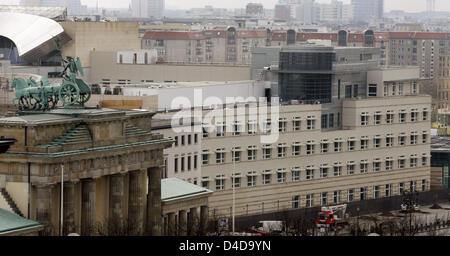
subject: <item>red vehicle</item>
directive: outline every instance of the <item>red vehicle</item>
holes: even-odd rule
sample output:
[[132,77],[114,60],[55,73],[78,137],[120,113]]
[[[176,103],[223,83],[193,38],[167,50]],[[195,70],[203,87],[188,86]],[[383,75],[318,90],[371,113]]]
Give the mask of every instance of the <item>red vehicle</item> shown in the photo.
[[344,204],[342,205],[333,206],[327,207],[322,207],[321,212],[318,213],[318,216],[315,222],[317,227],[317,228],[322,229],[322,228],[329,229],[334,229],[337,227],[341,227],[348,224],[348,216],[345,214],[347,206],[348,205]]

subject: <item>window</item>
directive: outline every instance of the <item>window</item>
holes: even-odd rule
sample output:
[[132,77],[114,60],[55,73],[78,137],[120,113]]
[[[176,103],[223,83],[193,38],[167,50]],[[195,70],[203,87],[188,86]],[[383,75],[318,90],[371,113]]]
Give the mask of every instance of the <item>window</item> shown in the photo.
[[192,144],[192,135],[188,135],[188,140],[187,144],[190,145]]
[[179,143],[179,137],[177,136],[175,136],[175,144],[174,142],[175,146],[176,147],[177,147]]
[[313,194],[307,194],[306,197],[306,207],[313,207],[314,203],[313,198],[314,198]]
[[194,155],[194,161],[193,159],[194,165],[194,169],[197,169],[197,167],[198,155]]
[[241,151],[240,147],[236,147],[238,148],[233,148],[232,151],[232,161],[236,162],[240,162],[241,158]]
[[202,187],[205,188],[209,188],[209,177],[203,177],[202,180]]
[[348,151],[354,151],[355,149],[355,139],[353,136],[351,139],[350,137],[347,143],[348,147]]
[[371,97],[376,97],[377,95],[377,84],[369,84],[369,91],[368,96]]
[[418,135],[417,137],[416,133],[412,133],[410,137],[410,144],[412,145],[416,145],[417,143],[417,139]]
[[249,146],[248,149],[247,154],[248,152],[248,159],[249,161],[256,160],[256,156],[257,152],[256,146]]
[[175,158],[174,161],[174,169],[175,173],[178,173],[178,169],[179,171],[178,166],[178,158]]
[[326,114],[325,114],[321,116],[321,128],[324,129],[328,128],[328,121],[327,123],[328,119],[328,115]]
[[297,195],[295,196],[293,196],[292,199],[292,208],[294,209],[298,209],[299,207],[299,196]]
[[293,131],[300,131],[301,127],[301,122],[299,118],[294,118],[293,123]]
[[278,147],[278,158],[282,158],[286,156],[286,144],[279,144]]
[[209,132],[207,127],[203,126],[202,129],[202,134],[203,138],[208,138],[209,136]]
[[271,182],[271,175],[270,171],[266,171],[262,176],[263,176],[263,183],[264,185],[272,183]]
[[241,133],[241,125],[239,121],[236,121],[233,125],[232,135],[235,136],[239,136]]
[[187,170],[191,170],[191,160],[192,156],[188,156],[187,159]]
[[410,114],[411,122],[414,122],[418,120],[418,110],[415,109],[414,108]]
[[404,190],[404,183],[399,183],[399,195],[403,195],[405,191]]
[[367,112],[363,112],[361,115],[361,126],[367,126],[369,122],[369,113]]
[[393,145],[393,134],[388,134],[386,137],[386,147],[392,147]]
[[360,190],[360,200],[366,200],[367,198],[367,187],[361,187]]
[[292,170],[292,181],[300,181],[300,168],[296,167],[295,166]]
[[365,161],[361,161],[360,166],[360,173],[362,173],[363,174],[368,173],[368,162],[366,159]]
[[378,186],[374,186],[374,192],[373,190],[374,196],[373,194],[374,199],[376,199],[380,198],[380,187]]
[[328,167],[324,166],[320,168],[320,178],[327,178],[328,176]]
[[216,135],[217,137],[221,137],[225,136],[225,126],[224,124],[220,124],[216,126]]
[[194,144],[197,144],[198,142],[198,134],[194,134]]
[[348,202],[350,202],[354,201],[354,189],[349,189],[347,194],[348,196]]
[[342,164],[340,163],[336,163],[333,169],[334,169],[334,175],[335,177],[342,176]]
[[184,162],[185,158],[183,157],[182,156],[180,160],[181,164],[181,171],[184,171],[185,169],[185,160]]
[[301,148],[300,143],[296,142],[297,143],[293,143],[292,150],[292,155],[295,156],[299,156],[301,152]]
[[217,176],[216,177],[216,190],[224,190],[225,188],[225,176],[223,175],[219,175]]
[[384,89],[383,93],[384,91],[384,96],[387,97],[388,95],[388,85],[384,85]]
[[329,114],[329,128],[334,128],[334,114],[330,113],[332,114]]
[[207,151],[203,151],[202,156],[202,163],[203,165],[207,165],[209,162],[209,152]]
[[423,111],[423,121],[429,120],[428,119],[428,110],[425,108]]
[[401,114],[400,112],[399,115],[399,122],[402,123],[406,122],[406,114],[405,110],[402,110]]
[[355,163],[352,161],[351,161],[347,163],[347,174],[349,175],[353,175],[355,172]]
[[398,139],[400,140],[398,142],[400,146],[402,146],[406,145],[406,135],[404,134],[400,134]]
[[368,142],[369,140],[367,136],[365,136],[361,138],[361,150],[367,150],[368,148]]
[[249,121],[248,124],[248,134],[253,135],[251,134],[256,134],[257,129],[257,125],[256,121]]
[[389,124],[393,124],[394,116],[394,112],[392,111],[388,111],[386,115],[386,123]]
[[286,125],[287,121],[284,119],[280,119],[279,122],[279,132],[285,132],[286,130]]
[[328,140],[323,140],[321,143],[321,153],[327,153],[328,151]]
[[422,192],[426,191],[427,185],[427,181],[426,180],[422,180]]
[[425,131],[422,135],[422,142],[423,144],[427,144],[428,140],[428,137]]
[[392,170],[393,168],[393,159],[391,158],[387,158],[385,162],[385,168],[388,172],[388,170]]
[[376,148],[380,148],[381,146],[381,139],[379,135],[377,135],[376,137],[375,135],[374,142],[374,147]]
[[264,121],[263,124],[263,133],[267,134],[271,133],[271,121],[272,120],[268,119]]
[[379,159],[375,159],[373,165],[373,171],[376,172],[381,171],[381,160]]
[[341,191],[334,191],[333,196],[333,200],[334,204],[339,204],[341,201]]
[[392,189],[392,184],[387,184],[385,187],[385,195],[386,197],[390,197],[392,194],[391,195]]
[[322,194],[321,192],[321,204],[322,206],[326,206],[327,204],[327,200],[328,202],[327,197],[327,192],[323,192]]
[[183,134],[181,137],[181,145],[183,145],[184,147],[185,143],[185,137]]
[[314,177],[314,169],[311,167],[310,167],[306,169],[306,180],[312,180]]
[[282,183],[286,182],[286,170],[284,169],[278,169],[277,174],[277,181],[278,183]]
[[410,191],[412,192],[416,192],[416,181],[410,181]]
[[416,168],[417,166],[417,156],[415,155],[411,155],[410,162],[410,168]]
[[314,154],[314,146],[315,146],[313,141],[309,141],[307,144],[307,146],[306,151],[307,155],[311,155]]
[[307,130],[311,130],[315,129],[315,117],[313,116],[309,116],[307,122]]
[[225,159],[225,149],[218,149],[216,152],[216,163],[224,163]]
[[254,171],[247,173],[247,186],[250,187],[256,186],[256,172]]
[[381,121],[382,117],[381,112],[376,112],[374,118],[374,124],[376,125],[380,125],[381,123]]
[[232,180],[232,188],[240,188],[241,184],[241,177],[240,173],[235,173],[237,174],[233,174],[231,178]]
[[358,85],[354,85],[353,90],[353,97],[356,97],[354,98],[358,97],[359,92],[358,89]]
[[345,98],[352,98],[352,85],[348,85],[346,86],[345,87]]
[[426,156],[422,156],[422,166],[427,166],[428,164],[428,157]]
[[334,152],[341,152],[342,150],[342,140],[336,140],[334,143]]
[[270,145],[265,145],[263,148],[263,159],[270,159],[271,157],[271,149]]

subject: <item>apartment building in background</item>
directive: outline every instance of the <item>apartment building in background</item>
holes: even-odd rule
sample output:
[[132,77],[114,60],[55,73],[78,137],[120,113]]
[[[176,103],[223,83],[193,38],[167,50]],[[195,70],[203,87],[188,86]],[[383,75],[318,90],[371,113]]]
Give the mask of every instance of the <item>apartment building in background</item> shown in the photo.
[[165,4],[165,0],[132,0],[131,3],[132,16],[136,18],[153,18],[157,19],[162,18],[164,14]]

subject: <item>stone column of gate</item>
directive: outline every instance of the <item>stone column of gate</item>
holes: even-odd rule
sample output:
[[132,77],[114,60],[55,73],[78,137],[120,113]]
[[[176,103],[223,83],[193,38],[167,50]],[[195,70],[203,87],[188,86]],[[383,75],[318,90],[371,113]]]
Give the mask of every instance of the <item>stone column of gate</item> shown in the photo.
[[81,181],[82,185],[82,198],[81,221],[81,235],[85,236],[94,235],[96,230],[95,231],[96,225],[96,181],[93,179],[85,179]]
[[109,206],[109,223],[118,233],[123,231],[125,219],[124,218],[124,175],[120,174],[110,176],[110,183]]
[[175,216],[175,213],[169,213],[167,214],[168,216],[168,236],[175,236],[176,234]]
[[37,185],[36,190],[37,194],[36,195],[37,204],[36,211],[36,221],[43,225],[45,229],[40,232],[40,235],[47,236],[57,231],[51,225],[51,192],[52,186],[46,185]]
[[76,232],[75,215],[75,183],[73,182],[66,182],[65,184],[64,182],[63,204],[63,235],[65,235]]
[[187,211],[185,210],[180,210],[178,214],[178,235],[181,236],[186,236],[187,234]]
[[162,216],[161,218],[162,213],[161,206],[161,167],[154,167],[148,169],[148,185],[147,208],[147,222],[146,220],[147,225],[146,230],[149,235],[156,236],[160,236],[161,234]]
[[145,207],[144,203],[145,199],[146,184],[144,179],[145,175],[145,170],[140,170],[136,171],[129,172],[129,190],[128,213],[128,223],[130,232],[134,235],[141,235],[144,230],[144,223]]
[[187,235],[194,236],[198,235],[199,225],[198,211],[197,213],[198,208],[194,208],[190,208],[190,209],[188,221],[188,226],[189,234]]
[[208,222],[208,206],[205,205],[200,207],[200,233],[201,235],[205,235],[207,230]]

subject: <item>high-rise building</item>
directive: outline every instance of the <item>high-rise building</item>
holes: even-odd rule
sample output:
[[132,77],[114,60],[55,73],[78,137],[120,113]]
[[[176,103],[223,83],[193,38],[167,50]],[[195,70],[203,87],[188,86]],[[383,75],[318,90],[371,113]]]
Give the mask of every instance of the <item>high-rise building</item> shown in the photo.
[[279,3],[275,5],[275,9],[274,14],[276,20],[290,21],[291,20],[291,16],[290,5],[289,5],[285,3]]
[[134,17],[139,18],[162,18],[163,16],[164,11],[165,7],[165,1],[163,0],[132,0],[132,6],[131,4],[133,18]]
[[379,20],[383,18],[384,8],[384,0],[352,0],[351,4],[353,7],[353,17],[355,21],[359,21],[368,22],[374,20]]
[[255,16],[259,16],[264,15],[264,8],[262,4],[258,3],[248,3],[246,6],[246,15]]
[[87,6],[83,5],[82,5],[80,0],[21,0],[20,4],[22,5],[29,6],[62,6],[67,7],[68,16],[69,15],[75,15],[86,14],[87,10]]

